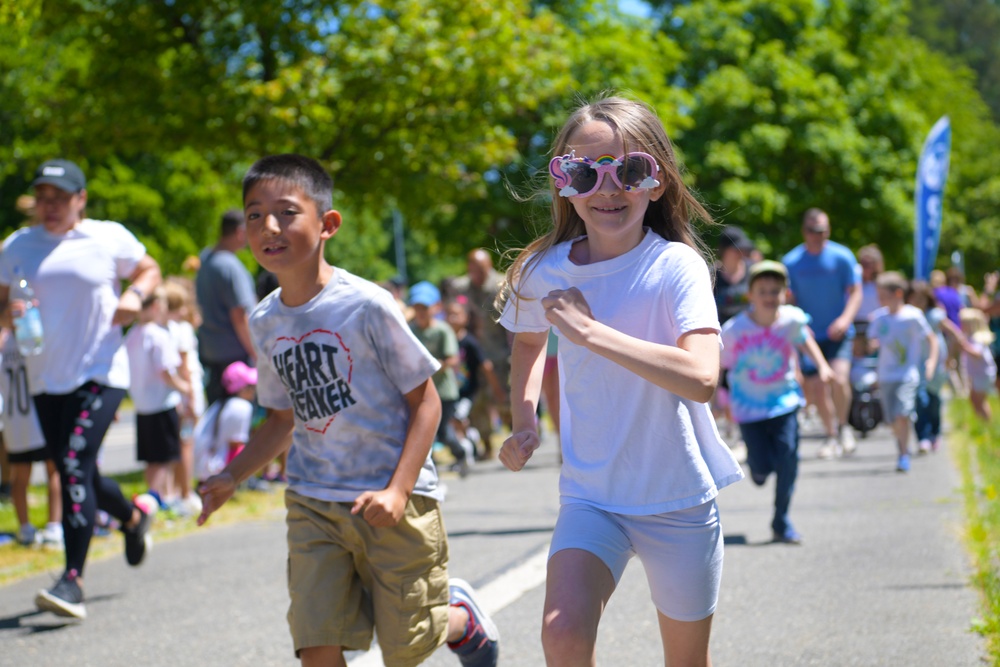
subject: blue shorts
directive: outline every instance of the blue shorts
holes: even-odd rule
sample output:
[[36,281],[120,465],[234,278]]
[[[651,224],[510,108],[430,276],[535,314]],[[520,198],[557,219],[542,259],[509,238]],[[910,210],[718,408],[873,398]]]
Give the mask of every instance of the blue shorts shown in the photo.
[[579,549],[594,554],[609,568],[617,587],[628,561],[634,556],[638,556],[644,567],[651,590],[651,597],[659,612],[671,619],[688,622],[701,620],[713,614],[717,603],[723,563],[723,536],[715,499],[698,506],[656,515],[625,515],[608,512],[584,503],[562,504],[552,538],[549,557],[564,549]]
[[[838,341],[828,340],[816,340],[817,344],[827,362],[832,364],[834,360],[839,359],[850,361],[852,357],[853,348],[853,335],[850,334]],[[799,357],[803,375],[807,377],[818,375],[818,369],[811,359],[806,355],[800,353]]]

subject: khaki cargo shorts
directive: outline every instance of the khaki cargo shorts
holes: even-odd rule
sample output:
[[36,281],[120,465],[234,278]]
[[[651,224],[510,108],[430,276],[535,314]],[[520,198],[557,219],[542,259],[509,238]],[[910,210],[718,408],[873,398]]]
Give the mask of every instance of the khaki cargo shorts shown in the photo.
[[296,655],[304,648],[318,646],[340,646],[347,650],[368,650],[375,628],[386,665],[405,667],[421,663],[446,641],[448,608],[447,538],[437,500],[413,494],[397,527],[373,528],[363,518],[350,514],[351,504],[317,500],[288,491],[285,498],[287,517],[289,611],[287,617]]

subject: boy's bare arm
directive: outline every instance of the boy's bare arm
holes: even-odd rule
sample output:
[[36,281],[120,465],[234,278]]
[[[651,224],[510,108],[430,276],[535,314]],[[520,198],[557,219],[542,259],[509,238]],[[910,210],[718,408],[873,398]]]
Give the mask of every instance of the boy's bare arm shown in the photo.
[[441,416],[441,402],[432,380],[428,378],[425,382],[404,395],[409,408],[409,424],[400,459],[393,475],[385,489],[365,492],[358,496],[352,508],[352,514],[361,514],[370,525],[377,527],[394,527],[402,518],[406,505],[432,446]]
[[271,410],[263,424],[251,437],[243,451],[232,460],[221,473],[210,478],[199,486],[198,491],[203,500],[203,510],[198,519],[198,525],[203,525],[212,513],[224,504],[233,494],[237,485],[268,464],[291,446],[291,436],[294,425],[293,410]]
[[807,335],[805,342],[801,344],[801,348],[812,360],[818,369],[820,380],[825,383],[830,381],[833,377],[833,372],[815,339],[812,335]]

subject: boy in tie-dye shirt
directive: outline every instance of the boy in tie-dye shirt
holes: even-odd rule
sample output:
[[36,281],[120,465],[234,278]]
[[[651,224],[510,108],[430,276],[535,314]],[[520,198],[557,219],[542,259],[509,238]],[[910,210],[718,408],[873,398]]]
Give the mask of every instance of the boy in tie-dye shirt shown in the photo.
[[786,305],[787,271],[782,263],[765,260],[750,267],[748,294],[750,309],[727,321],[722,328],[723,351],[722,366],[728,370],[733,419],[739,424],[748,452],[748,463],[753,481],[762,486],[771,472],[776,474],[775,509],[772,525],[774,542],[801,544],[801,537],[787,517],[797,474],[799,438],[797,412],[804,402],[802,392],[795,374],[796,348],[800,349],[816,362],[821,381],[828,382],[832,372],[808,328],[809,316],[795,306]]

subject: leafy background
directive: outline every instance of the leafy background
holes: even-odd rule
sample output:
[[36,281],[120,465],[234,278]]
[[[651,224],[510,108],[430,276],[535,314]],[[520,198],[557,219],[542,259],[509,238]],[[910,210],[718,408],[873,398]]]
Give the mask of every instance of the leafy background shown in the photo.
[[[686,177],[722,223],[742,225],[768,256],[776,256],[800,242],[800,214],[813,205],[830,212],[834,239],[854,248],[873,241],[883,247],[889,268],[912,268],[913,190],[917,156],[928,129],[945,113],[953,123],[953,147],[938,265],[947,266],[952,250],[962,251],[971,284],[995,267],[1000,230],[1000,39],[1000,5],[994,0],[706,0],[620,4],[593,0],[402,0],[331,2],[319,0],[65,0],[0,2],[0,233],[7,235],[24,222],[14,202],[28,191],[33,170],[42,160],[60,155],[79,162],[89,177],[89,216],[122,221],[138,235],[167,273],[178,273],[185,257],[214,242],[222,210],[240,205],[240,178],[257,156],[294,150],[317,158],[333,173],[346,225],[327,250],[332,261],[376,280],[394,275],[393,214],[404,220],[409,281],[463,273],[464,252],[475,245],[503,249],[522,245],[546,223],[545,208],[523,200],[546,166],[550,142],[570,107],[611,88],[650,102],[662,117],[687,166]],[[718,231],[703,229],[710,243]]]

